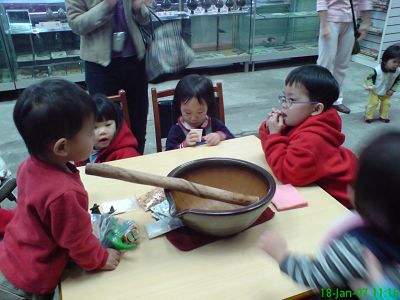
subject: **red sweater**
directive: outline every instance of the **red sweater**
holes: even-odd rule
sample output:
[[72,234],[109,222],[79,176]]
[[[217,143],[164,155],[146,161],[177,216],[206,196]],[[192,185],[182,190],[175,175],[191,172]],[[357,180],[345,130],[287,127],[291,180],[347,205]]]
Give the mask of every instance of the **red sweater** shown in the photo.
[[[138,143],[135,137],[132,132],[126,124],[124,120],[118,133],[109,146],[98,153],[96,158],[95,163],[99,163],[117,160],[127,158],[138,156],[140,155],[136,150]],[[75,162],[76,166],[84,166],[90,161],[88,160],[81,162]]]
[[266,126],[265,120],[260,126],[259,133],[264,153],[267,161],[277,179],[283,183],[288,183],[298,186],[304,186],[312,183],[316,183],[344,205],[348,208],[352,208],[347,191],[347,186],[353,183],[357,167],[357,158],[350,150],[341,146],[345,140],[345,136],[341,132],[341,119],[336,111],[332,108],[319,115],[309,117],[302,123],[295,127],[287,128],[280,134],[270,134]]
[[15,212],[15,210],[9,210],[1,209],[0,207],[0,238],[2,238],[4,234],[5,230],[6,227],[13,217]]
[[97,239],[92,233],[91,219],[88,210],[88,196],[80,179],[79,173],[74,166],[68,164],[73,173],[67,172],[48,164],[42,162],[30,156],[21,165],[17,173],[18,191],[18,205],[14,217],[6,228],[4,238],[0,245],[0,270],[13,285],[27,292],[38,294],[52,293],[60,279],[69,257],[84,269],[89,271],[101,268],[106,262],[108,254]]

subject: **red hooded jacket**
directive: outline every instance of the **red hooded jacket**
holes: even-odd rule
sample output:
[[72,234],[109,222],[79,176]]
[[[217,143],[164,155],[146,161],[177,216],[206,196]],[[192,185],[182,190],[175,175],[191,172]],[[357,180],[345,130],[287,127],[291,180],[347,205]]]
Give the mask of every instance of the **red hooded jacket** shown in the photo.
[[[136,150],[138,143],[135,137],[124,121],[123,121],[120,129],[118,133],[109,146],[98,153],[95,163],[99,163],[117,160],[127,158],[138,156],[140,155]],[[84,166],[90,161],[88,160],[80,162],[75,162],[76,166]]]
[[0,208],[0,238],[2,238],[4,234],[5,230],[5,228],[11,220],[13,217],[15,213],[15,210],[8,210]]
[[15,215],[6,227],[4,237],[0,245],[0,270],[7,279],[16,287],[30,293],[41,294],[52,293],[56,287],[67,263],[70,258],[84,270],[90,271],[99,269],[105,265],[108,257],[108,253],[93,234],[92,229],[91,218],[88,212],[88,195],[80,179],[79,172],[70,164],[66,165],[71,172],[65,171],[53,165],[45,163],[33,157],[28,157],[20,166],[17,172],[18,194],[18,204]]
[[289,127],[284,129],[282,133],[270,134],[265,121],[260,126],[259,133],[264,153],[267,161],[277,179],[283,183],[288,183],[297,186],[304,186],[313,183],[317,184],[348,208],[352,208],[347,191],[347,186],[353,183],[357,167],[357,158],[350,150],[341,146],[345,140],[345,136],[341,132],[341,119],[336,111],[332,108],[316,116],[310,116],[302,123],[295,127]]

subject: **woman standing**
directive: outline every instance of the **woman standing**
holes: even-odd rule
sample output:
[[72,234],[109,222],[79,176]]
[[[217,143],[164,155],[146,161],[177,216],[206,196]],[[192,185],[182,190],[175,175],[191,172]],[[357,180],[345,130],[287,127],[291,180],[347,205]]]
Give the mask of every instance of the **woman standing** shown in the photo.
[[369,9],[371,10],[370,0],[317,0],[317,9],[320,19],[320,27],[318,47],[319,54],[317,64],[325,67],[329,69],[339,84],[340,88],[340,93],[339,97],[333,106],[338,111],[344,113],[350,113],[350,109],[342,103],[343,99],[342,85],[345,77],[345,73],[350,63],[352,50],[355,40],[352,16],[351,1],[353,2],[356,19],[360,13],[363,20],[358,30],[362,34],[357,38],[360,40],[366,36],[370,23]]
[[144,63],[145,47],[138,24],[145,24],[149,19],[149,12],[145,4],[145,0],[66,0],[68,21],[72,31],[81,37],[80,53],[81,59],[85,61],[85,80],[90,94],[102,93],[108,96],[117,94],[119,89],[124,89],[127,95],[129,115],[131,123],[131,128],[138,141],[138,151],[143,154],[145,142],[148,108],[148,100],[147,83]]

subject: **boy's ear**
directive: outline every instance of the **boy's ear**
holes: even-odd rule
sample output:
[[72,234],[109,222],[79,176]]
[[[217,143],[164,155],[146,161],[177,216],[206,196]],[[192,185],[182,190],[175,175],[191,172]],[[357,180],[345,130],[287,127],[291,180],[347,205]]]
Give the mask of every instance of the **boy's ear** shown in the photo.
[[55,155],[64,157],[68,155],[68,148],[67,139],[65,138],[60,138],[54,143],[51,150]]
[[314,109],[312,113],[310,114],[313,116],[315,116],[321,114],[324,110],[324,104],[322,103],[318,103],[314,105]]

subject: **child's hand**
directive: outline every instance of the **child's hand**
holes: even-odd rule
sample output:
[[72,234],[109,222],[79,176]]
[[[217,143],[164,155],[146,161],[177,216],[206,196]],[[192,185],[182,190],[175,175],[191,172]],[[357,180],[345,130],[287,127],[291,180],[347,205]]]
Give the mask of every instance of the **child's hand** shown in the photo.
[[120,261],[121,252],[117,250],[111,248],[107,248],[108,256],[106,263],[100,270],[114,270],[118,265]]
[[105,0],[106,5],[107,4],[111,11],[112,8],[113,9],[118,1],[119,0]]
[[393,95],[393,91],[391,90],[390,90],[385,94],[390,97]]
[[215,133],[211,133],[205,136],[204,135],[204,139],[207,145],[212,146],[214,146],[220,143],[221,142],[221,138],[219,134],[214,132]]
[[286,240],[279,234],[273,231],[266,230],[263,234],[262,234],[258,240],[257,245],[260,248],[273,258],[280,264],[287,254],[288,252]]
[[329,39],[331,35],[330,32],[329,26],[322,26],[320,34],[323,39]]
[[283,112],[279,110],[274,109],[267,115],[266,125],[270,132],[272,134],[281,132],[284,126],[283,116]]
[[364,88],[369,91],[373,90],[373,86],[372,85],[368,86],[369,85],[364,85]]
[[199,137],[197,133],[195,132],[189,132],[186,137],[186,146],[189,147],[196,145],[198,141]]
[[382,265],[378,259],[374,256],[371,251],[364,247],[364,251],[365,265],[368,272],[368,279],[353,279],[353,280],[349,282],[349,286],[351,287],[354,292],[358,289],[367,288],[372,285],[376,284],[380,282],[384,279],[383,273],[383,269]]

